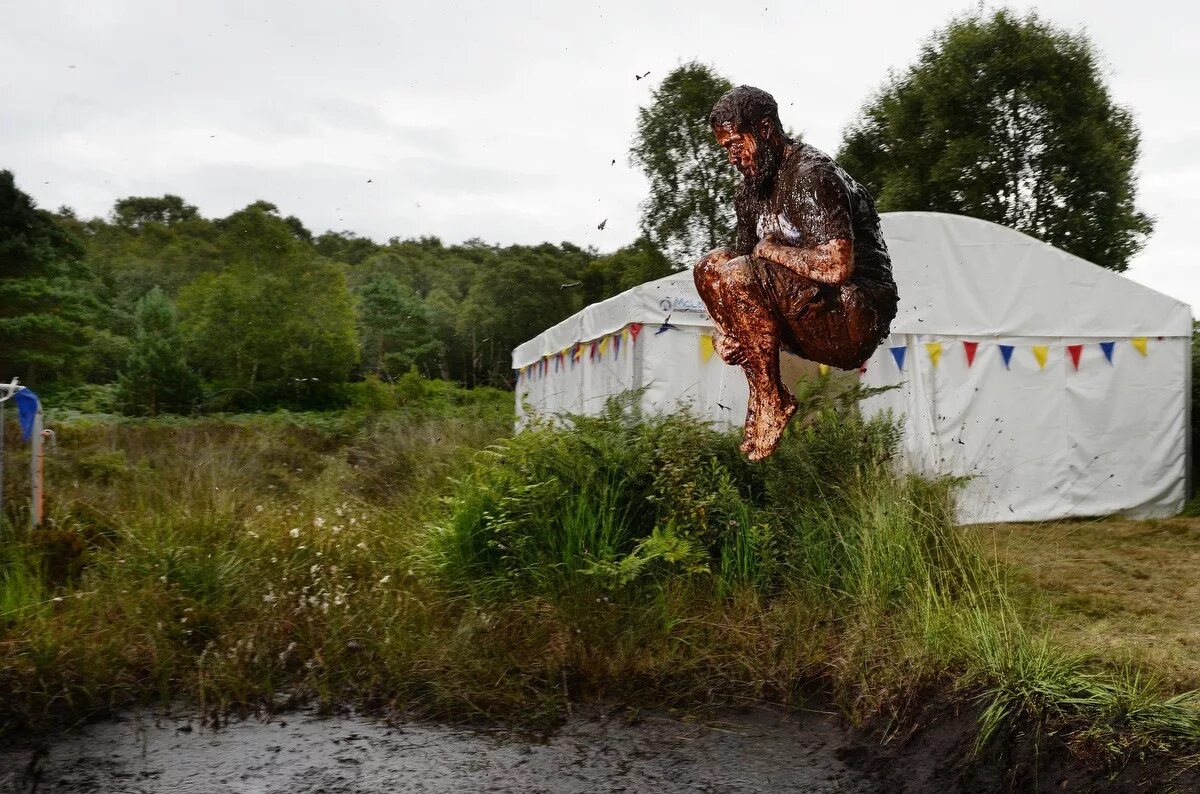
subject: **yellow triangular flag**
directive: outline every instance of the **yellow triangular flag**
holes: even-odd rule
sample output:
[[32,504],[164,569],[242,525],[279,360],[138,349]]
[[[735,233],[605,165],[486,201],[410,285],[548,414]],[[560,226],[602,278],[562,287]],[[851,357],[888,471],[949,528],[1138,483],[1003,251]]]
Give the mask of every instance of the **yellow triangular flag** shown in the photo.
[[1039,365],[1039,369],[1043,369],[1046,363],[1048,352],[1048,346],[1040,345],[1033,345],[1032,348],[1033,353]]
[[610,336],[604,336],[599,342],[598,353],[602,358],[606,351]]
[[630,340],[630,331],[628,326],[624,326],[621,331],[622,337],[622,341],[627,344]]
[[938,366],[942,352],[942,342],[931,342],[925,344],[934,368]]
[[819,362],[818,369],[821,376],[827,376],[830,371],[830,366]]
[[1142,356],[1147,356],[1147,337],[1135,337],[1131,338],[1131,342]]
[[707,363],[714,353],[714,348],[713,337],[708,334],[701,334],[699,339],[700,351],[703,362]]

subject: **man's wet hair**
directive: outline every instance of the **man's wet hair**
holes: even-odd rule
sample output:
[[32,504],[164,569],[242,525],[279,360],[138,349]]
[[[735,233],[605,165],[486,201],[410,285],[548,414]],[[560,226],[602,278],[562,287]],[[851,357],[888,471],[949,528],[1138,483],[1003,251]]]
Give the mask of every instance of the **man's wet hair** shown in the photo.
[[769,93],[751,86],[738,86],[728,91],[715,103],[709,116],[710,126],[732,123],[734,129],[742,131],[757,131],[762,120],[769,119],[774,130],[782,136],[784,132],[778,116],[778,107],[776,101]]

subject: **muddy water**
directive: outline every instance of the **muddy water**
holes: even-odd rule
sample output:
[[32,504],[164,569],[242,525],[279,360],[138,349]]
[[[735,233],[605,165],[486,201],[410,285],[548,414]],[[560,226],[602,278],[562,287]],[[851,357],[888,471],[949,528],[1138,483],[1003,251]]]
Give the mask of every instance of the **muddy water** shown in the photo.
[[572,718],[545,738],[495,731],[466,730],[424,723],[387,724],[362,717],[323,718],[294,714],[268,722],[253,720],[233,722],[214,731],[187,719],[142,712],[88,727],[42,748],[0,751],[0,792],[71,793],[95,792],[199,794],[330,794],[414,791],[581,792],[755,791],[874,792],[894,789],[855,767],[843,724],[832,715],[810,714],[797,719],[766,708],[726,715],[705,724],[688,724],[664,715],[644,717],[632,724],[620,715],[591,714]]

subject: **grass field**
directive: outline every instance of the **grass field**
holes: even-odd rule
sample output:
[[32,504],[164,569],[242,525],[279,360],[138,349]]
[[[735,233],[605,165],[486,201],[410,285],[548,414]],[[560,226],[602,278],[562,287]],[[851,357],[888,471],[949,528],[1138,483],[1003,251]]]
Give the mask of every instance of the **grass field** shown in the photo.
[[[382,408],[334,414],[292,414],[149,420],[67,415],[56,420],[60,449],[48,462],[50,522],[33,533],[17,511],[0,529],[0,732],[40,731],[128,705],[183,698],[214,712],[284,708],[297,702],[350,703],[445,718],[553,719],[575,703],[606,696],[639,707],[694,707],[767,701],[791,706],[820,692],[854,718],[901,726],[930,694],[982,711],[979,741],[1055,730],[1089,758],[1115,763],[1133,757],[1188,754],[1200,743],[1200,696],[1192,692],[1195,632],[1189,617],[1191,520],[1137,524],[1117,521],[959,529],[953,525],[953,484],[898,474],[890,464],[898,435],[891,424],[859,417],[852,393],[828,394],[816,383],[802,396],[815,422],[788,435],[775,457],[753,466],[737,453],[738,438],[682,416],[643,421],[620,404],[567,430],[544,425],[511,437],[511,395],[408,384],[411,393],[378,401]],[[10,473],[9,505],[27,497]]]
[[1010,564],[1027,598],[1048,616],[1054,635],[1067,645],[1096,650],[1115,663],[1135,662],[1181,689],[1200,688],[1200,518],[1182,517],[1138,521],[1114,517],[1038,524],[1004,524],[975,527],[984,547]]

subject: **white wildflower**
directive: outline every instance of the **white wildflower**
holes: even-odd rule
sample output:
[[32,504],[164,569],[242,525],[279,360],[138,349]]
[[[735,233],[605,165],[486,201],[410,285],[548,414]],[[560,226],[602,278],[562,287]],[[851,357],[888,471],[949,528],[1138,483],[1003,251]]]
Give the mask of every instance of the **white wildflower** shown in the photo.
[[264,509],[263,505],[260,504],[255,506],[255,511],[261,513]]
[[379,584],[387,584],[390,580],[392,575],[388,574],[383,577],[379,580]]
[[293,538],[298,538],[300,534],[300,528],[293,528],[289,531],[289,535]]
[[314,527],[319,528],[323,527],[325,523],[325,519],[319,516],[313,519],[313,523]]
[[365,542],[361,541],[360,542],[356,544],[356,547],[361,549],[366,550],[368,549],[368,545]]

